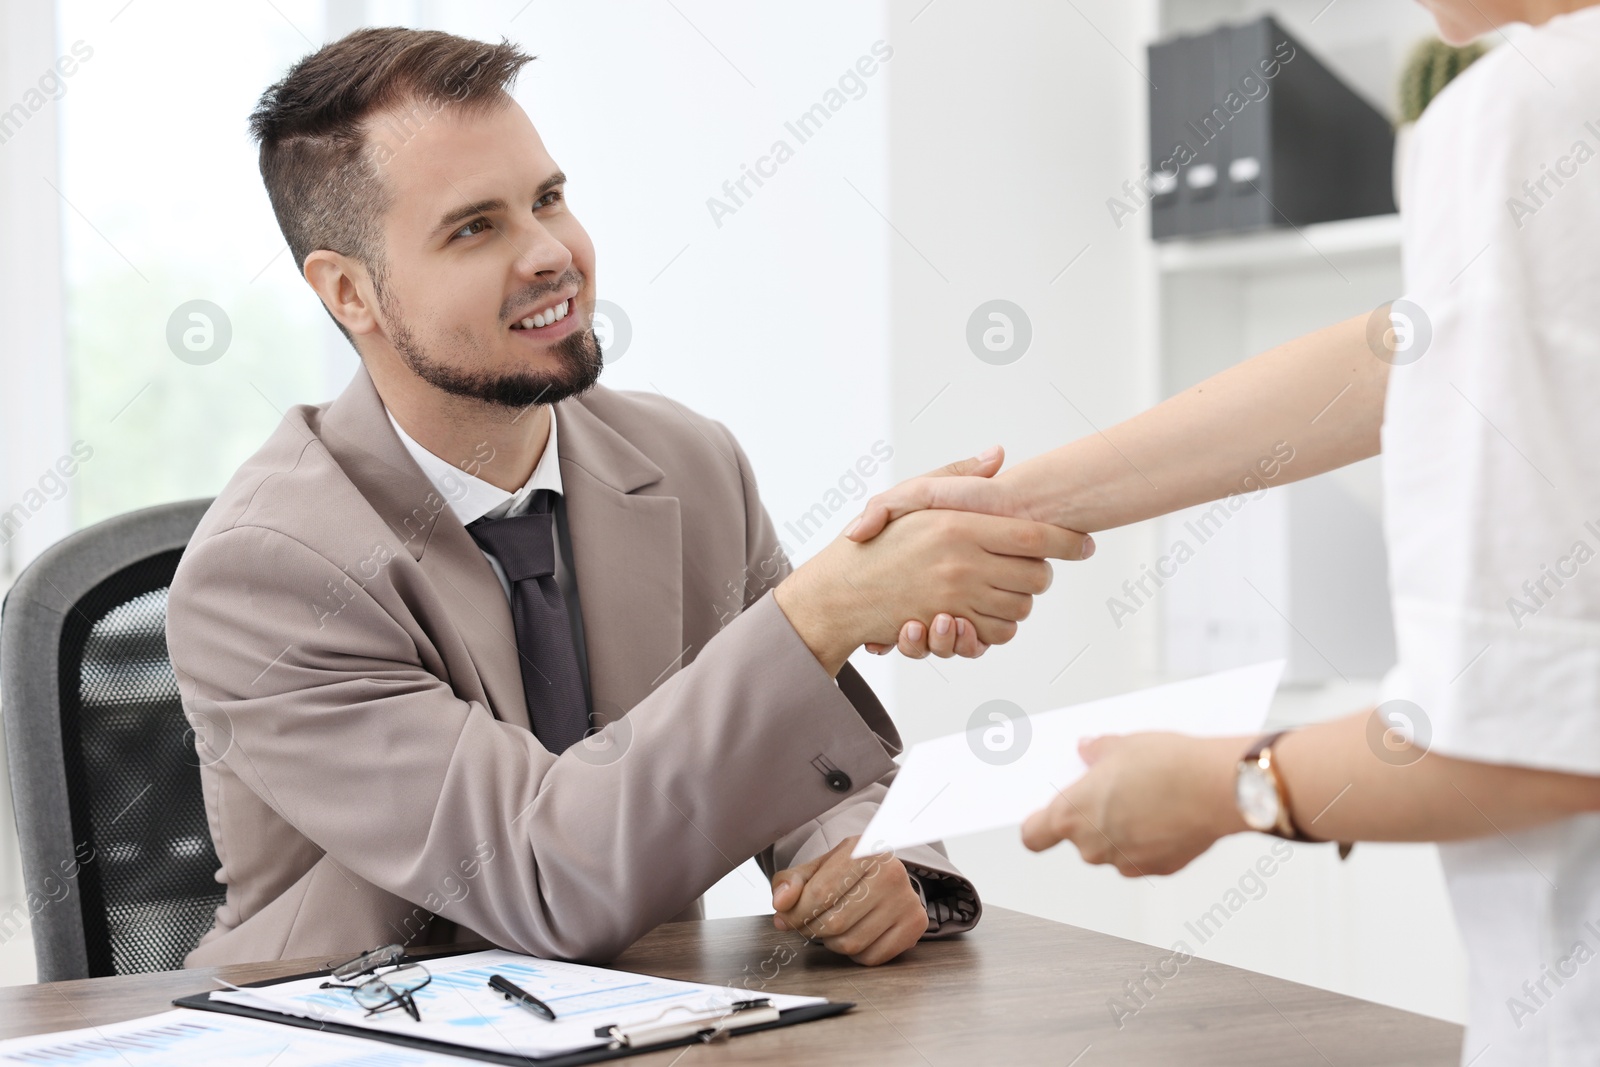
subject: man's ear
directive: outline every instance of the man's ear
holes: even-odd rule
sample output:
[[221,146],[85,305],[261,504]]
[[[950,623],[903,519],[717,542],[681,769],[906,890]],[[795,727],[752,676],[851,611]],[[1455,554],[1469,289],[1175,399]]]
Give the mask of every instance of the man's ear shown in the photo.
[[321,299],[332,315],[354,336],[374,332],[379,326],[377,310],[368,295],[372,292],[369,275],[365,267],[354,259],[331,250],[319,249],[307,255],[303,269],[304,277]]

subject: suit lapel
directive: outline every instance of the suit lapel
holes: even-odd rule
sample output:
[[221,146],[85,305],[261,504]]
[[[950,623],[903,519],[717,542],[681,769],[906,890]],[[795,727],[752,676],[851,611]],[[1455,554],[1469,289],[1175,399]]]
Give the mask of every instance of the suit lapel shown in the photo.
[[[396,436],[371,378],[362,367],[344,393],[330,405],[317,428],[321,441],[396,537],[398,551],[410,552],[445,603],[465,651],[481,681],[484,698],[498,718],[527,729],[529,722],[510,607],[498,580],[481,551]],[[468,699],[473,695],[457,685],[458,694]]]
[[[637,492],[662,481],[662,470],[579,399],[558,404],[560,465],[581,610],[594,711],[604,722],[614,721],[680,668],[690,652],[683,645],[682,526],[678,498]],[[395,435],[373,382],[362,367],[344,393],[329,406],[316,429],[321,440],[443,597],[493,712],[504,721],[530,728],[512,620],[504,592],[481,551]]]
[[689,651],[683,647],[682,525],[678,498],[636,492],[661,481],[664,473],[649,458],[578,399],[558,404],[560,466],[569,521],[594,708],[601,725],[619,718],[680,668]]

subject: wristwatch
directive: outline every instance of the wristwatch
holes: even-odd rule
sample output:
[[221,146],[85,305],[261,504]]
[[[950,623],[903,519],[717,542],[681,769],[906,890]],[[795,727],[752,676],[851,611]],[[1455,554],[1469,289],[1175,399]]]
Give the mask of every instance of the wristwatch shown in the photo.
[[[1259,738],[1237,764],[1235,787],[1236,805],[1244,821],[1251,829],[1272,834],[1292,841],[1308,843],[1323,843],[1318,839],[1305,834],[1294,821],[1288,791],[1274,760],[1273,746],[1286,731],[1279,731]],[[1344,860],[1353,846],[1353,842],[1340,842],[1339,857]]]
[[1246,824],[1252,829],[1296,841],[1312,841],[1294,823],[1287,789],[1275,765],[1272,747],[1285,731],[1281,731],[1260,737],[1239,762],[1236,771],[1235,798],[1238,809]]

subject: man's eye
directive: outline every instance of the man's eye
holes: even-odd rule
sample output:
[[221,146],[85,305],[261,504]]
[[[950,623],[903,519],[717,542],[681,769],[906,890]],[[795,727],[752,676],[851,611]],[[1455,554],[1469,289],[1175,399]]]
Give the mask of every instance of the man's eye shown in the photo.
[[[474,228],[479,226],[488,227],[489,221],[485,218],[480,217],[467,224],[452,235],[452,240],[462,236],[473,236],[482,231]],[[564,193],[560,190],[553,190],[537,200],[534,205],[534,211],[551,206],[564,200]]]

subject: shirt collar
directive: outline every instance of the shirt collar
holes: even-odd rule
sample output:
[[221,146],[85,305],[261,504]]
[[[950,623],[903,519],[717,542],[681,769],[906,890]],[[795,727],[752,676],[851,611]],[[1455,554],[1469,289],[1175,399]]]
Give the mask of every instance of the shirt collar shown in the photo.
[[497,518],[523,513],[536,489],[549,489],[560,495],[563,491],[557,449],[557,419],[552,405],[549,436],[539,462],[526,483],[514,493],[509,493],[441,459],[412,439],[385,408],[386,414],[401,442],[463,526],[484,517]]

